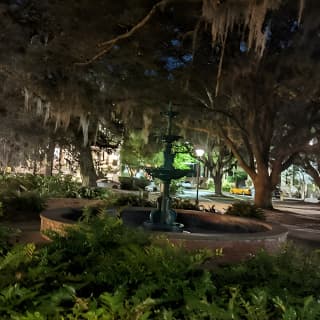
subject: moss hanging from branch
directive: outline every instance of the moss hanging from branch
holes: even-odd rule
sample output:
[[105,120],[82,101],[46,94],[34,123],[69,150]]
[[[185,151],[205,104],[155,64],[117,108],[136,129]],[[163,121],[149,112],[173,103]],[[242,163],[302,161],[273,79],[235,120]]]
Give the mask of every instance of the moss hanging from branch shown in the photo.
[[27,112],[34,112],[38,116],[43,117],[43,123],[47,124],[49,120],[53,121],[55,131],[59,128],[64,128],[65,130],[69,127],[70,123],[72,117],[79,118],[79,129],[83,131],[84,145],[87,145],[88,141],[89,121],[88,111],[79,103],[79,97],[76,95],[71,96],[66,93],[62,92],[59,98],[51,97],[51,100],[43,95],[34,92],[30,89],[25,87],[22,93],[24,96],[24,107]]
[[249,49],[254,49],[260,58],[262,56],[264,51],[266,38],[263,29],[263,24],[265,20],[265,17],[268,11],[277,9],[280,5],[282,0],[231,0],[221,3],[215,0],[203,0],[202,14],[205,20],[211,24],[212,43],[223,42],[226,38],[229,32],[232,31],[235,25],[243,25],[244,29],[248,29],[247,44]]
[[80,125],[83,133],[84,141],[84,145],[85,147],[88,143],[88,139],[89,123],[90,123],[89,119],[89,115],[82,114],[80,117]]
[[[228,36],[228,33],[233,31],[235,25],[242,26],[244,31],[247,33],[247,44],[248,50],[253,49],[257,54],[259,59],[262,57],[265,50],[267,33],[264,31],[263,26],[267,12],[270,10],[277,10],[283,0],[227,0],[222,2],[215,0],[203,0],[202,15],[205,21],[211,25],[212,43],[221,43],[222,46],[217,78],[215,94],[217,96],[219,91],[222,69],[226,40]],[[298,0],[299,4],[298,21],[300,22],[304,6],[304,0]]]
[[305,5],[305,0],[300,0],[299,11],[298,17],[298,21],[299,25],[301,23],[302,15]]

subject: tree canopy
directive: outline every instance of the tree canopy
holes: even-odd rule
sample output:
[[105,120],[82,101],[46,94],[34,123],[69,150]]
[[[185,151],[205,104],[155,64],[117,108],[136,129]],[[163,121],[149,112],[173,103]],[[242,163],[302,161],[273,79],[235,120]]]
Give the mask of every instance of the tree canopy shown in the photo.
[[[151,127],[162,127],[158,112],[171,100],[182,115],[181,125],[187,128],[201,128],[223,140],[242,166],[256,183],[258,204],[262,206],[270,206],[270,193],[278,181],[280,172],[300,153],[314,152],[316,147],[308,145],[311,138],[319,145],[319,10],[316,0],[224,0],[166,0],[152,1],[140,0],[100,1],[96,0],[64,1],[9,0],[0,4],[2,35],[0,39],[0,74],[2,83],[0,117],[6,125],[1,131],[1,142],[16,151],[17,142],[24,147],[22,136],[46,147],[49,137],[65,136],[59,128],[71,131],[66,135],[74,136],[74,142],[79,141],[78,126],[81,129],[84,145],[93,142],[100,127],[110,132],[106,139],[115,134],[123,135],[123,130],[143,130],[144,142],[148,139]],[[268,188],[268,197],[260,197]]]

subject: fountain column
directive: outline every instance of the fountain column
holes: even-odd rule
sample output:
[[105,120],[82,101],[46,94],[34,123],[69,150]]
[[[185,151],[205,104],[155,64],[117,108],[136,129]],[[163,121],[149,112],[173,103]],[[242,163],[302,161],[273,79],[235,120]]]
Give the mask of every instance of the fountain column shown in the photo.
[[171,208],[170,185],[172,179],[178,179],[188,174],[190,170],[175,169],[173,165],[175,156],[175,154],[172,149],[173,143],[181,138],[180,136],[172,135],[172,120],[178,113],[172,110],[171,102],[167,111],[163,113],[168,119],[167,132],[163,139],[165,143],[164,156],[164,164],[159,168],[147,168],[146,170],[152,177],[161,179],[164,185],[162,193],[158,201],[158,207],[150,213],[150,220],[144,223],[145,227],[152,230],[175,231],[182,231],[183,225],[175,222],[176,218],[176,212]]

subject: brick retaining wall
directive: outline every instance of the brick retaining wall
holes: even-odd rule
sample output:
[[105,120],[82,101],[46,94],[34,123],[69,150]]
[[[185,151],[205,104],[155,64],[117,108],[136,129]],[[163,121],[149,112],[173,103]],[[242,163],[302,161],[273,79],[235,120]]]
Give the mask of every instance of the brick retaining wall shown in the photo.
[[[246,259],[254,255],[260,250],[264,250],[271,254],[279,251],[282,246],[286,243],[287,235],[287,230],[279,225],[262,223],[267,226],[266,231],[249,233],[196,233],[163,233],[170,242],[184,247],[189,250],[204,249],[209,249],[214,252],[222,250],[223,255],[219,257],[215,258],[218,262],[233,262]],[[48,230],[53,230],[64,234],[66,228],[72,227],[73,222],[64,218],[61,216],[71,210],[67,208],[60,208],[62,209],[47,210],[40,215],[41,221],[41,225],[40,230],[42,233]],[[134,208],[134,211],[139,211],[139,208]],[[217,216],[211,216],[216,220]],[[146,212],[141,212],[144,216]],[[140,210],[147,210],[141,208]]]

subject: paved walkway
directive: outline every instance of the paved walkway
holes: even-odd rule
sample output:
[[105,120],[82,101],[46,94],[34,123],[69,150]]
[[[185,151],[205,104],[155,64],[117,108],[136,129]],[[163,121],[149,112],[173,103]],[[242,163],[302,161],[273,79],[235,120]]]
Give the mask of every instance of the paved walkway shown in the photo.
[[[46,243],[49,241],[43,238],[40,232],[40,218],[34,218],[28,219],[29,220],[24,219],[20,219],[16,222],[4,223],[8,226],[19,230],[19,233],[17,234],[16,241],[20,243],[26,243],[31,242],[39,244]],[[53,209],[57,208],[66,207],[80,208],[88,204],[94,204],[100,201],[94,200],[81,199],[67,198],[57,198],[55,199],[49,199],[47,203],[47,209]]]
[[[297,200],[291,200],[279,201],[275,200],[273,204],[275,210],[265,210],[266,220],[268,222],[280,224],[289,230],[288,239],[299,245],[313,249],[320,249],[320,204],[308,203]],[[202,202],[203,205],[208,206],[213,206],[219,211],[224,211],[231,203],[230,198],[226,201],[219,199],[215,200],[212,198],[209,200]]]
[[282,224],[284,226],[289,230],[288,238],[298,244],[305,245],[312,248],[320,249],[320,204],[305,203],[301,201],[290,200],[292,201],[278,201],[274,203],[274,208],[280,211],[267,211],[267,217],[268,221]]
[[[266,221],[274,223],[278,223],[286,227],[289,231],[288,238],[297,244],[310,248],[316,248],[320,249],[320,204],[315,204],[305,203],[301,201],[275,201],[274,206],[275,210],[266,210]],[[21,233],[19,238],[19,242],[31,242],[40,243],[47,242],[41,236],[40,231],[40,219],[34,219],[27,221],[20,221],[8,224],[12,227],[21,229]],[[48,208],[69,207],[81,207],[92,201],[77,199],[50,199],[48,202]],[[202,201],[201,204],[208,206],[214,205],[217,210],[222,211],[230,205],[230,201],[226,202],[219,200]]]

